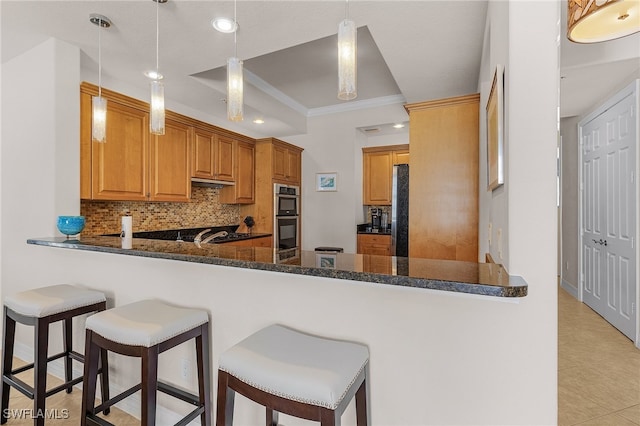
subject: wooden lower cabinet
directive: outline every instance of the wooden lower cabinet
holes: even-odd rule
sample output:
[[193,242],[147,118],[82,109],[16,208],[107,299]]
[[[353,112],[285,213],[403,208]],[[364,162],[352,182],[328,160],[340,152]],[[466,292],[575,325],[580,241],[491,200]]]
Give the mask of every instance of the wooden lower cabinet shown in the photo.
[[363,272],[371,273],[388,274],[392,273],[392,256],[367,255],[363,255]]
[[357,254],[364,254],[386,256],[391,256],[391,235],[360,234],[359,234],[357,236]]
[[272,236],[267,237],[253,238],[251,239],[235,241],[223,243],[221,243],[225,246],[248,247],[271,247],[272,243]]

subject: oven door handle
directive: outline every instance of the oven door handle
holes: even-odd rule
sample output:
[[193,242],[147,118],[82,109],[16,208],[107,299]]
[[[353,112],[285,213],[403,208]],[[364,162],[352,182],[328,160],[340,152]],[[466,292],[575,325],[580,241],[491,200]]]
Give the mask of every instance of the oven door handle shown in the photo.
[[286,215],[276,215],[275,217],[279,219],[292,219],[296,218],[296,219],[300,216],[297,214],[288,214]]

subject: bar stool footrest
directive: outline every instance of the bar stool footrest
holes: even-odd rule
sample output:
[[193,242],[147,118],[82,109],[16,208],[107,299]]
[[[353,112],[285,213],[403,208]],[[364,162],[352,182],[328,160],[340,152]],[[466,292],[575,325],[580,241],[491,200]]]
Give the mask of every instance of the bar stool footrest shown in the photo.
[[200,402],[198,396],[178,388],[170,384],[158,381],[157,386],[157,390],[193,405],[199,406]]
[[132,387],[113,397],[106,401],[104,401],[99,405],[94,408],[94,411],[98,413],[104,411],[124,399],[142,389],[142,384],[140,383]]
[[93,425],[98,426],[115,426],[114,424],[93,414],[87,414],[86,416],[87,424],[93,426]]
[[193,420],[200,416],[204,411],[204,407],[200,407],[196,409],[195,409],[181,420],[174,425],[175,426],[185,426],[189,424]]

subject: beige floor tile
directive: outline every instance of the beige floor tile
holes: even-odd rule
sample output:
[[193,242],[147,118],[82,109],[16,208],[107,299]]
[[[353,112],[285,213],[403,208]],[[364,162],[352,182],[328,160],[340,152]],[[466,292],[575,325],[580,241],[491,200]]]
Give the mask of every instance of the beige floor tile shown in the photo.
[[610,414],[605,416],[596,418],[583,423],[579,423],[579,426],[636,426],[636,424],[627,419],[616,414]]
[[617,413],[618,415],[627,419],[637,425],[640,425],[640,404],[634,406],[621,411]]

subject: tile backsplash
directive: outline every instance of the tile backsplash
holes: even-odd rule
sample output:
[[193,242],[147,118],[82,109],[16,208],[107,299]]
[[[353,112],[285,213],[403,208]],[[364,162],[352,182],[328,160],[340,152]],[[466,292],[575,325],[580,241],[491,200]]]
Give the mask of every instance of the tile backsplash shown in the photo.
[[103,201],[81,200],[81,213],[86,219],[86,225],[82,235],[96,235],[117,233],[121,232],[121,217],[128,214],[133,217],[133,232],[213,226],[235,225],[240,223],[241,219],[238,205],[221,204],[218,199],[219,188],[201,186],[193,186],[190,203],[114,201]]

